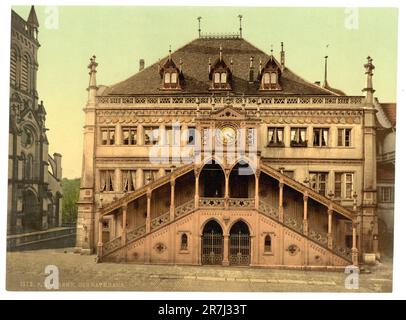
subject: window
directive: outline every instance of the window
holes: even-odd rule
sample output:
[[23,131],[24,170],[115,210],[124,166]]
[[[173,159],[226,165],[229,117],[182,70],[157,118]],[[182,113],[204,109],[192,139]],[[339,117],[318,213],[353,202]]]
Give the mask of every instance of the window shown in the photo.
[[338,129],[338,136],[337,145],[340,146],[348,147],[351,146],[351,129],[349,128],[340,128],[342,129]]
[[214,82],[216,83],[220,83],[220,73],[216,72],[214,75]]
[[165,75],[164,82],[168,84],[171,83],[171,74],[169,72],[165,73]]
[[30,82],[29,84],[30,70],[30,58],[26,55],[23,56],[21,67],[21,89],[25,91],[27,91],[29,90]]
[[314,129],[313,130],[313,146],[318,147],[324,147],[328,145],[328,139],[329,129],[327,128],[316,128]]
[[126,171],[122,171],[122,184],[123,190],[124,192],[128,192],[135,191],[136,187],[136,171],[134,170],[124,170]]
[[177,74],[178,73],[173,72],[172,74],[171,72],[171,82],[172,84],[176,84],[177,82],[177,77],[178,79]]
[[11,52],[10,63],[10,81],[12,85],[16,85],[17,81],[17,51],[14,49],[13,48]]
[[337,198],[351,199],[353,194],[353,178],[354,174],[352,173],[340,173],[336,172],[335,175],[335,185],[334,196]]
[[284,128],[280,128],[270,127],[268,129],[268,146],[277,145],[284,145]]
[[378,192],[379,202],[394,202],[394,188],[391,186],[383,186],[378,188]]
[[100,190],[101,192],[108,191],[114,191],[114,180],[115,182],[114,170],[100,170]]
[[271,77],[270,81],[271,79],[271,84],[276,84],[277,82],[277,74],[274,72],[271,73]]
[[108,127],[104,128],[101,128],[101,144],[104,145],[114,145],[115,143],[115,128],[113,127]]
[[320,172],[310,172],[310,188],[311,188],[317,192],[322,195],[326,195],[326,187],[328,175],[328,173]]
[[159,139],[159,127],[144,127],[144,144],[147,145],[155,145],[158,143]]
[[158,170],[144,170],[144,185],[148,184],[156,180],[158,176]]
[[227,75],[224,71],[222,74],[221,72],[221,83],[223,84],[227,83]]
[[174,143],[175,138],[174,135],[174,131],[172,127],[168,126],[166,127],[165,128],[165,145],[173,145]]
[[306,128],[291,128],[291,147],[305,147],[307,146],[306,133]]
[[137,129],[134,127],[126,127],[122,129],[123,139],[123,144],[126,145],[136,145],[137,143]]
[[268,252],[267,253],[271,252],[271,237],[270,235],[266,235],[264,241],[264,252]]
[[188,248],[188,238],[186,234],[184,232],[181,237],[181,250],[187,250]]
[[196,128],[192,127],[189,127],[188,129],[188,133],[187,144],[190,145],[195,145],[196,143]]
[[265,73],[264,76],[263,80],[264,84],[270,84],[270,75],[269,73]]

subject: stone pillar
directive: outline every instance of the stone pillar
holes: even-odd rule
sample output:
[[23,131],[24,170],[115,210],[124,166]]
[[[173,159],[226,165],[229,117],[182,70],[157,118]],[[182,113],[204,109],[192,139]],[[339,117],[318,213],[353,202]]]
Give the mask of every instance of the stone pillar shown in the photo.
[[102,238],[103,230],[103,222],[102,218],[99,219],[98,234],[98,251],[97,255],[98,257],[98,261],[101,261],[103,254],[103,242]]
[[283,190],[284,186],[283,179],[281,179],[279,185],[279,217],[279,221],[283,223],[284,219],[284,215],[283,200]]
[[199,206],[199,173],[196,169],[195,171],[195,208],[198,208]]
[[121,145],[123,144],[122,137],[122,128],[120,124],[118,124],[120,123],[116,124],[115,131],[116,131],[115,142],[116,145]]
[[225,209],[228,209],[229,207],[229,180],[230,172],[227,168],[225,171],[225,191],[224,195],[225,201]]
[[143,184],[144,180],[143,169],[139,168],[137,168],[136,171],[136,189],[138,189],[142,187],[144,183]]
[[122,206],[122,245],[125,246],[127,242],[127,204],[126,204]]
[[224,238],[224,253],[223,258],[222,265],[227,266],[229,265],[229,234],[225,234],[223,238]]
[[352,261],[354,266],[358,266],[358,257],[357,240],[357,222],[353,221],[352,226]]
[[159,168],[158,174],[158,178],[160,178],[164,176],[165,176],[165,170],[162,166],[161,168]]
[[331,249],[333,248],[332,229],[332,220],[333,212],[332,208],[328,208],[328,230],[327,234],[328,244],[328,248]]
[[180,146],[182,146],[182,147],[187,145],[188,141],[188,126],[186,124],[182,124],[181,129],[181,135]]
[[144,140],[143,127],[141,124],[138,124],[137,129],[137,145],[142,145],[144,144]]
[[307,236],[308,234],[308,193],[306,192],[303,197],[303,206],[304,204],[303,211],[303,234]]
[[146,233],[149,233],[151,230],[151,196],[152,194],[150,188],[147,192],[147,210],[146,227]]
[[260,176],[258,172],[255,176],[255,209],[258,210],[259,208],[259,178]]
[[173,178],[172,177],[170,183],[171,185],[170,205],[170,221],[173,221],[175,217],[175,186],[176,180]]

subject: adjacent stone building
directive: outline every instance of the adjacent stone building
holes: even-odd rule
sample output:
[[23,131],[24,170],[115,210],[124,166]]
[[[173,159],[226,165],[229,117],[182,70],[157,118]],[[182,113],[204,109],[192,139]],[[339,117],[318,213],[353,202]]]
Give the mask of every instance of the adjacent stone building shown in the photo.
[[62,175],[61,162],[61,155],[55,152],[53,156],[48,155],[48,142],[46,133],[47,129],[45,123],[46,115],[45,106],[39,99],[37,90],[38,50],[40,46],[38,39],[38,33],[39,23],[33,6],[26,21],[15,12],[11,11],[11,40],[10,63],[10,106],[9,129],[9,149],[8,194],[7,231],[9,235],[49,229],[60,226],[62,222],[61,199],[62,195],[61,182]]
[[96,85],[96,57],[92,57],[89,64],[90,80],[85,115],[83,163],[77,226],[77,251],[84,253],[97,252],[100,261],[124,261],[144,263],[249,265],[258,266],[322,267],[355,264],[364,257],[379,257],[379,234],[377,208],[377,153],[376,104],[372,82],[374,66],[371,57],[367,58],[364,68],[366,83],[362,96],[349,96],[329,85],[326,76],[323,83],[310,83],[289,68],[282,43],[279,59],[258,49],[239,34],[230,36],[204,36],[199,34],[199,38],[187,44],[151,66],[144,68],[144,60],[140,61],[140,71],[128,79],[111,86]]

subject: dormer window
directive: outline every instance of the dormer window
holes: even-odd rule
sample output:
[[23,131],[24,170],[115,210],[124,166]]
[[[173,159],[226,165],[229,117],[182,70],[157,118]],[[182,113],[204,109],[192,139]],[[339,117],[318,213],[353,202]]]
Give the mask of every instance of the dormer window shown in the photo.
[[271,57],[259,74],[260,86],[260,90],[264,91],[273,90],[281,90],[282,88],[279,82],[280,77],[281,73],[281,69],[275,59],[274,59],[272,55]]
[[[232,73],[230,69],[227,65],[223,58],[222,52],[222,48],[220,46],[220,52],[219,57],[212,66],[209,58],[209,79],[211,80],[211,84],[208,90],[231,90]],[[232,67],[232,59],[230,63]]]
[[160,74],[162,79],[162,83],[161,90],[181,90],[181,82],[183,79],[183,75],[182,71],[178,69],[172,58],[171,54],[170,54],[168,59],[164,65],[160,68]]

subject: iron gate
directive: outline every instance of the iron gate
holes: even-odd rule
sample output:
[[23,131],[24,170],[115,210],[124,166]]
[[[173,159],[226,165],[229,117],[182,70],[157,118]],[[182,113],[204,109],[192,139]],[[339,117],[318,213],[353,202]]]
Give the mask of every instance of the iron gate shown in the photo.
[[231,234],[229,244],[229,260],[231,265],[250,265],[250,234],[244,234],[240,231],[236,234]]
[[223,238],[222,234],[215,233],[213,229],[212,232],[203,234],[202,239],[202,264],[209,265],[215,265],[222,264],[223,258]]

